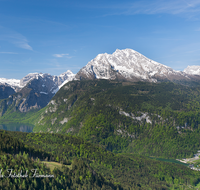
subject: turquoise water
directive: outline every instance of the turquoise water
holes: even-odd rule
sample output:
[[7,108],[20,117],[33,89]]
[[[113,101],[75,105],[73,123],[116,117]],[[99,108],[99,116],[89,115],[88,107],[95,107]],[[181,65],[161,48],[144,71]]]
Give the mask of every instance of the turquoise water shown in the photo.
[[0,129],[11,131],[15,131],[28,132],[32,132],[34,126],[29,124],[22,124],[16,123],[18,124],[14,123],[10,123],[12,124],[0,124]]
[[173,163],[180,164],[187,166],[189,166],[189,164],[183,163],[174,159],[169,159],[159,158],[153,157],[149,157],[149,158],[161,161],[169,162]]

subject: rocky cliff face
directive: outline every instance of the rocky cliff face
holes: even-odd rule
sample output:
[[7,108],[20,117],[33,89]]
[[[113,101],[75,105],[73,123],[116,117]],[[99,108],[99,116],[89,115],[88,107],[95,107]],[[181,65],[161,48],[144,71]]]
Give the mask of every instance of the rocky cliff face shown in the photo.
[[[40,109],[46,106],[51,99],[54,95],[55,94],[54,91],[59,87],[53,83],[52,82],[51,78],[38,76],[38,78],[36,78],[30,81],[20,92],[20,93],[24,94],[23,97],[23,98],[18,106],[19,111],[22,112],[26,112],[32,109]],[[29,93],[23,93],[23,91],[27,92]]]
[[6,111],[11,109],[11,110],[15,111],[19,110],[21,112],[26,112],[31,110],[32,109],[40,109],[46,106],[51,99],[54,95],[52,92],[53,89],[58,88],[52,84],[50,80],[39,77],[38,79],[34,79],[30,81],[27,85],[18,92],[14,94],[9,96],[9,98],[5,99],[0,102],[0,111],[2,116]]
[[15,93],[15,91],[12,87],[5,85],[0,85],[0,99],[4,99]]
[[[8,98],[1,101],[0,102],[0,114],[1,116],[5,114],[8,110],[14,111],[27,112],[33,109],[40,109],[44,107],[48,104],[51,99],[59,89],[59,85],[61,86],[64,82],[69,81],[73,79],[74,75],[71,71],[67,71],[59,76],[54,76],[47,74],[31,73],[26,76],[20,80],[19,86],[22,88],[16,93],[15,92],[13,88],[8,86],[6,90],[5,89],[5,85],[2,85],[2,89],[0,86],[0,92],[3,98]],[[1,89],[5,91],[6,91],[5,94],[1,93]],[[10,93],[8,93],[8,89],[10,89]]]

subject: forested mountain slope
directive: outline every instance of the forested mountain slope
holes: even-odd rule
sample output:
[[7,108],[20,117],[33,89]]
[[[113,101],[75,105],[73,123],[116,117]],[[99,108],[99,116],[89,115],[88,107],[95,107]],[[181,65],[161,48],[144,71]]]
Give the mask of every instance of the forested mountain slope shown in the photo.
[[134,83],[128,82],[121,82],[105,80],[90,80],[86,81],[72,81],[63,86],[46,107],[42,110],[37,124],[34,129],[35,132],[43,132],[68,133],[80,136],[89,141],[103,145],[109,150],[116,152],[131,152],[138,153],[149,156],[154,156],[172,158],[179,158],[193,155],[200,148],[199,144],[200,140],[199,132],[200,126],[200,116],[199,118],[200,108],[199,104],[200,98],[200,88],[185,86],[169,82],[165,83],[152,83],[138,82]]

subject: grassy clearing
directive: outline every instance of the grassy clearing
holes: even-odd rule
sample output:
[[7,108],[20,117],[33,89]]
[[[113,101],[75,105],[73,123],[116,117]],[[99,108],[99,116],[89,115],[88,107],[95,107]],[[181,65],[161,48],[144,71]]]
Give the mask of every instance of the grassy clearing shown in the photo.
[[[62,164],[57,162],[53,162],[43,161],[41,162],[43,163],[48,167],[49,167],[52,172],[54,169],[54,168],[58,168],[58,169],[62,170]],[[63,165],[69,168],[70,169],[71,169],[71,165]]]

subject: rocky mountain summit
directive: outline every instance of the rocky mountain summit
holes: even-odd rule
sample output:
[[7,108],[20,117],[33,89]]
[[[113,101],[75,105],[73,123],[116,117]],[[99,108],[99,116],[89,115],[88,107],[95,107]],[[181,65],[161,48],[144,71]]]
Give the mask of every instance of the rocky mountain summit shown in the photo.
[[[46,73],[42,74],[44,73],[31,73],[27,75],[20,80],[20,86],[24,87],[27,83],[34,79],[44,79],[44,81],[48,80],[51,81],[52,84],[54,84],[54,86],[58,88],[59,86],[63,84],[63,82],[67,82],[71,80],[73,80],[74,74],[69,70],[63,73],[58,76],[51,75]],[[55,93],[54,90],[56,90],[52,88],[51,90]]]
[[150,82],[167,81],[174,81],[189,80],[193,79],[193,76],[188,75],[186,72],[176,71],[169,67],[154,61],[146,57],[138,52],[131,49],[127,49],[121,50],[117,49],[113,54],[108,54],[106,53],[97,55],[97,57],[92,60],[76,74],[75,79],[109,79],[113,80],[115,79],[129,81],[146,81]]

